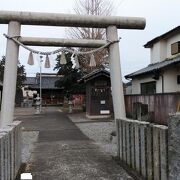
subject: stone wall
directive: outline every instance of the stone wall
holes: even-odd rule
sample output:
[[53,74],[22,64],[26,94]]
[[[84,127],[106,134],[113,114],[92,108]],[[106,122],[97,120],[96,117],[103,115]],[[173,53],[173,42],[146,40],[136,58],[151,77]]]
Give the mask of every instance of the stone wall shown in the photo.
[[21,165],[21,122],[19,121],[15,121],[10,125],[5,128],[1,129],[0,130],[0,174],[1,180],[10,180],[10,179],[14,180],[18,172]]
[[116,120],[117,124],[118,144],[118,155],[119,159],[128,165],[133,170],[144,178],[148,180],[168,180],[168,137],[167,139],[168,128],[167,126],[159,125],[152,124],[152,123],[133,120],[127,120]]
[[168,123],[169,130],[168,135],[168,139],[169,145],[168,149],[169,157],[169,180],[179,180],[180,178],[180,114],[176,114],[176,115],[171,116]]

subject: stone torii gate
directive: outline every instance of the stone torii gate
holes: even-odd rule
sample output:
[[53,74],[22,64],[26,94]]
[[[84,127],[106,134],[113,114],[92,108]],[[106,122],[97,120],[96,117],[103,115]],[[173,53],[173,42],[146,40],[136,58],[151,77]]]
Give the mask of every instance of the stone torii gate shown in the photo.
[[[33,25],[56,26],[82,27],[97,28],[106,28],[107,40],[112,41],[118,41],[118,29],[145,29],[145,18],[129,17],[122,17],[114,16],[110,17],[98,16],[89,16],[69,14],[46,13],[32,12],[24,12],[4,11],[0,11],[0,24],[8,24],[8,36],[13,37],[20,36],[21,25]],[[16,85],[17,75],[17,67],[19,50],[19,46],[15,42],[10,39],[7,39],[6,54],[6,59],[4,76],[2,101],[1,110],[0,127],[4,127],[9,124],[11,124],[13,120],[14,110],[14,105]],[[121,72],[120,61],[120,56],[119,47],[118,43],[112,43],[109,47],[110,71],[112,90],[113,102],[115,117],[115,119],[126,118],[125,111],[122,78]],[[106,44],[108,41],[100,40],[71,40],[51,38],[42,38],[20,37],[19,39],[22,43],[27,45],[42,46],[58,46],[87,47],[96,48]]]

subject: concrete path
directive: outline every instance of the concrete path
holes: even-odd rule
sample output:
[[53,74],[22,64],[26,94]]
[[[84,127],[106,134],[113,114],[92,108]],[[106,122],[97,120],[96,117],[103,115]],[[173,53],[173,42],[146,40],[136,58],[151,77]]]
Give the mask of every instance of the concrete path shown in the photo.
[[47,109],[45,113],[41,115],[33,115],[27,114],[23,116],[17,114],[17,118],[23,121],[23,126],[26,131],[39,131],[39,135],[30,159],[31,167],[31,171],[33,175],[33,180],[128,180],[132,179],[126,172],[126,171],[116,164],[112,157],[102,152],[98,146],[94,144],[92,140],[85,136],[67,116],[56,108],[51,107]]

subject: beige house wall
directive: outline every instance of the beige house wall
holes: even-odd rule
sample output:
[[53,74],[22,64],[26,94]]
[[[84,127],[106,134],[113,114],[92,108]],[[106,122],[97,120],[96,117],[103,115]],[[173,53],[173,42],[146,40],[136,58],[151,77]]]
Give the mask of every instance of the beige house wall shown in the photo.
[[180,34],[179,34],[172,36],[173,37],[166,39],[168,40],[161,40],[156,43],[155,42],[153,46],[150,50],[150,56],[151,62],[149,63],[155,63],[165,60],[166,58],[170,58],[172,56],[171,53],[171,44],[175,43],[176,42],[180,41]]
[[178,85],[177,80],[177,76],[179,73],[179,72],[178,68],[173,68],[166,70],[164,74],[164,92],[168,93],[171,92],[178,92],[180,89],[179,90],[180,85]]
[[[176,92],[180,92],[180,84],[177,83],[177,75],[180,75],[180,68],[176,67],[174,68],[170,68],[165,70],[162,73],[164,80],[164,93]],[[162,88],[163,90],[162,83],[163,80],[161,75],[159,78],[159,80],[155,80],[151,77],[153,77],[153,74],[149,74],[151,75],[142,76],[138,78],[133,78],[132,83],[132,94],[140,94],[141,92],[141,85],[139,84],[154,81],[156,81],[156,93],[162,93]]]
[[[141,83],[145,83],[153,81],[155,81],[152,77],[153,75],[149,76],[144,76],[137,78],[133,78],[132,83],[132,94],[140,94],[141,92]],[[160,76],[160,79],[156,81],[156,93],[161,93],[162,91],[162,81]]]
[[167,51],[167,57],[171,57],[171,44],[172,44],[176,42],[180,41],[180,34],[176,34],[178,35],[175,35],[167,40],[167,48],[168,46]]

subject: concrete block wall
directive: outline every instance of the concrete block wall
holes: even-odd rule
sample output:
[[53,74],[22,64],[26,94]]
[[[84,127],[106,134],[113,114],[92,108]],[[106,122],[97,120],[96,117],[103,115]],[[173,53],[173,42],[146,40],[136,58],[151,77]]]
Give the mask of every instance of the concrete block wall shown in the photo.
[[169,148],[168,146],[169,162],[169,180],[179,180],[180,178],[180,115],[179,113],[170,117],[168,124],[169,129],[168,136]]
[[160,125],[155,125],[148,122],[144,122],[140,121],[124,119],[125,120],[118,120],[116,121],[118,133],[118,155],[119,159],[125,163],[131,168],[141,175],[143,177],[148,180],[168,180],[168,136],[167,138],[168,131],[168,127]]
[[21,165],[21,122],[19,121],[14,121],[12,124],[2,129],[0,129],[0,179],[3,180],[14,180],[18,172]]

